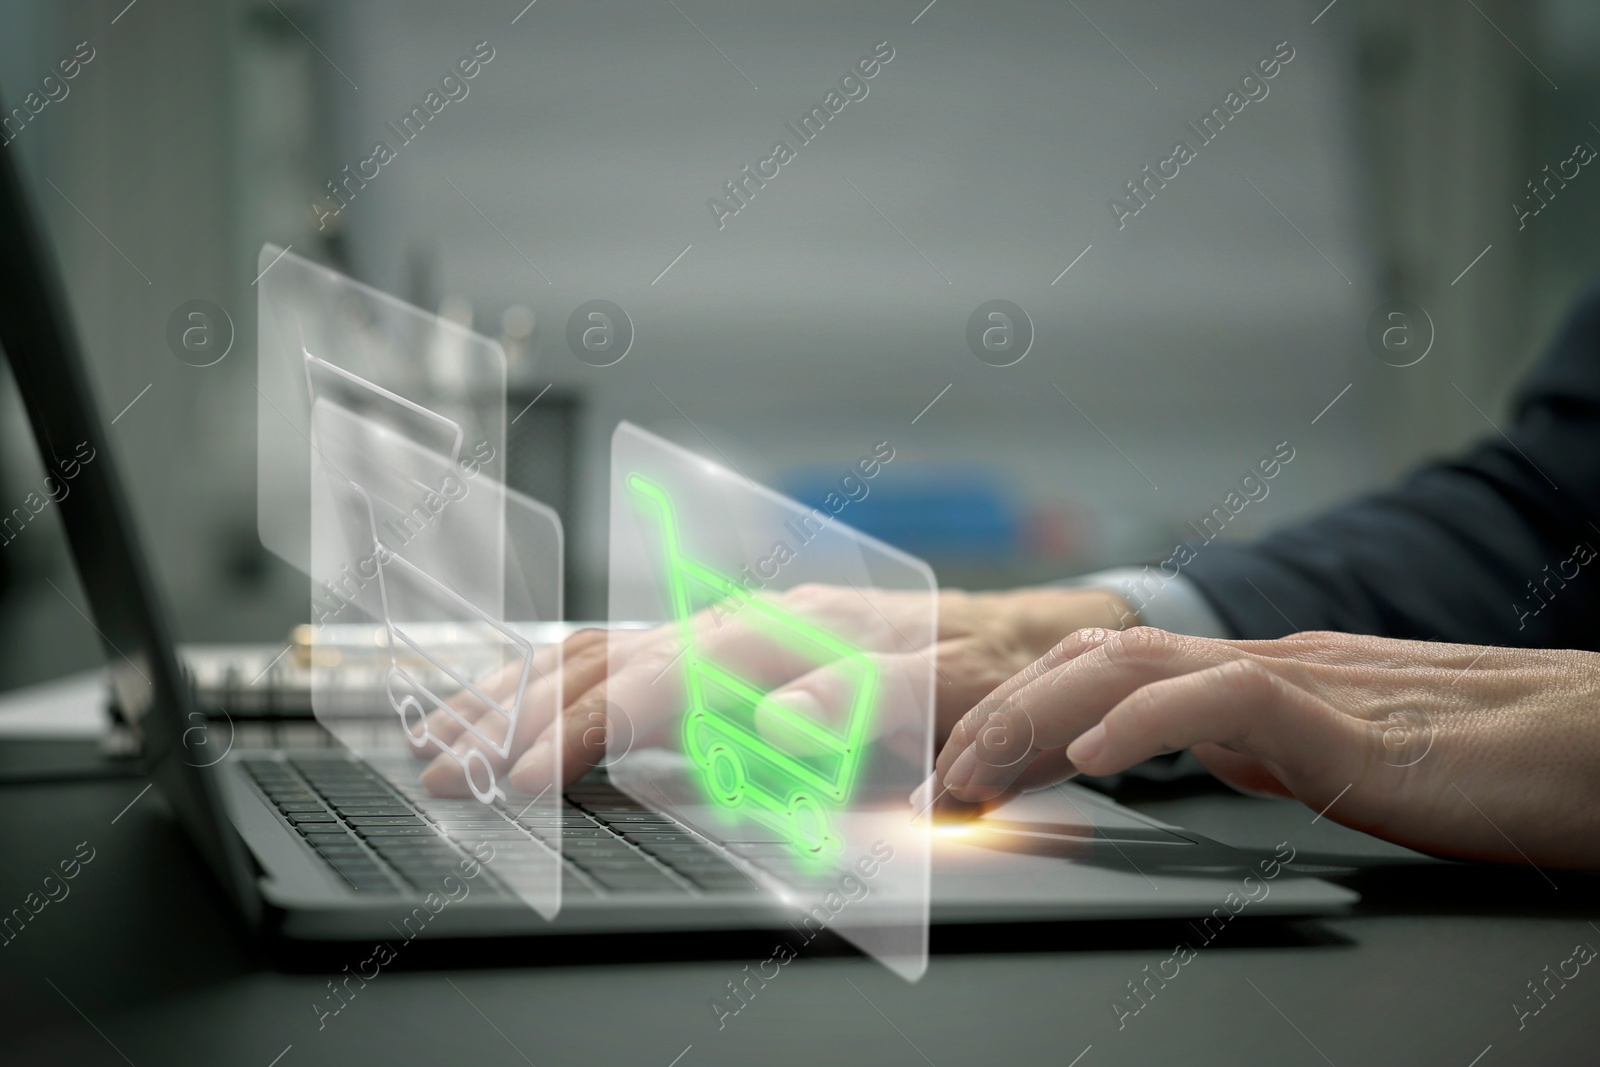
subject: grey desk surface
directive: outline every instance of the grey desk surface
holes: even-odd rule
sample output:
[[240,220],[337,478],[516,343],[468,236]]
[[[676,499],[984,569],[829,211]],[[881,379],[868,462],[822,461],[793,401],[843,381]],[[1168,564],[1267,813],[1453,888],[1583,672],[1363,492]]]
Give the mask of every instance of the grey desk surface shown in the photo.
[[[1213,793],[1140,799],[1135,806],[1238,846],[1266,851],[1287,837],[1303,862],[1340,867],[1368,899],[1354,915],[1289,924],[1242,917],[1121,1026],[1109,1003],[1183,936],[1172,924],[1126,923],[936,930],[931,968],[919,984],[909,986],[873,962],[843,952],[792,962],[719,1030],[707,1001],[772,950],[773,934],[697,939],[526,940],[458,947],[412,946],[320,1027],[313,1004],[327,994],[326,981],[367,954],[359,945],[307,957],[255,944],[234,924],[155,790],[138,799],[144,780],[0,786],[0,911],[18,906],[81,841],[96,850],[63,899],[49,904],[0,951],[0,1058],[5,1064],[216,1064],[291,1067],[314,1064],[615,1064],[694,1067],[705,1064],[1179,1064],[1555,1064],[1600,1062],[1600,968],[1585,967],[1520,1024],[1515,1005],[1534,1005],[1526,983],[1543,978],[1584,941],[1600,946],[1600,909],[1593,878],[1435,863],[1342,828],[1298,806]],[[0,768],[48,759],[51,746],[0,745]]]

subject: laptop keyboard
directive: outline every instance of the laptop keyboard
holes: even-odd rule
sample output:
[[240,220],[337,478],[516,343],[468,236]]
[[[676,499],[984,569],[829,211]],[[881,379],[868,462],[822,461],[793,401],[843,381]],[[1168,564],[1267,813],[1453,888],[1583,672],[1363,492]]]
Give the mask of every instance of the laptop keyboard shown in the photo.
[[415,894],[435,890],[444,876],[460,873],[460,862],[471,854],[461,841],[491,843],[495,858],[484,866],[498,892],[514,894],[519,876],[547,879],[555,856],[548,843],[560,842],[563,895],[579,897],[645,893],[679,897],[748,892],[754,888],[750,880],[706,840],[670,819],[635,802],[596,773],[569,789],[559,811],[516,812],[471,800],[408,795],[367,764],[353,758],[319,757],[241,760],[242,768],[314,851],[357,892],[365,894]]

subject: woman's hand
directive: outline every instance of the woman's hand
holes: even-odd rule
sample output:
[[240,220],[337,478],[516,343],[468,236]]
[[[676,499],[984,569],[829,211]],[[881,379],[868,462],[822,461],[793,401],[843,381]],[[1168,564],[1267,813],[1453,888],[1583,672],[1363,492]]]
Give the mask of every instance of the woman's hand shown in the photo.
[[[1045,588],[986,594],[946,591],[938,596],[936,629],[930,630],[926,595],[815,585],[798,587],[776,597],[779,604],[872,653],[893,648],[911,671],[935,663],[936,741],[987,693],[1040,657],[1067,634],[1085,625],[1116,626],[1135,617],[1124,601],[1107,591]],[[553,694],[534,687],[553,688],[557,658],[562,664],[561,786],[572,782],[606,754],[608,729],[625,729],[636,743],[648,742],[676,726],[684,710],[680,627],[673,623],[646,632],[583,631],[538,654],[524,708],[554,708]],[[706,611],[693,621],[702,655],[729,666],[770,691],[770,699],[830,700],[816,663],[797,660],[733,613]],[[535,794],[553,784],[557,731],[549,717],[526,716],[519,723],[506,760],[492,759],[497,776],[509,772],[512,787]],[[436,793],[462,793],[467,789],[458,763],[441,754],[423,771],[423,784]],[[505,722],[469,694],[457,694],[450,705],[498,742]],[[451,716],[436,711],[429,719],[430,732],[461,752],[476,743]],[[508,669],[482,686],[491,697],[505,703],[513,694],[517,674]],[[905,634],[932,633],[931,648],[903,649]],[[627,723],[614,723],[619,708],[626,711]]]
[[1077,774],[1113,774],[1157,754],[1189,748],[1215,775],[1243,790],[1295,797],[1335,821],[1426,852],[1478,859],[1573,867],[1600,867],[1600,655],[1571,651],[1529,651],[1309,632],[1271,641],[1226,641],[1187,637],[1141,626],[1127,631],[1082,629],[986,697],[958,723],[937,760],[935,778],[958,802],[979,803]]

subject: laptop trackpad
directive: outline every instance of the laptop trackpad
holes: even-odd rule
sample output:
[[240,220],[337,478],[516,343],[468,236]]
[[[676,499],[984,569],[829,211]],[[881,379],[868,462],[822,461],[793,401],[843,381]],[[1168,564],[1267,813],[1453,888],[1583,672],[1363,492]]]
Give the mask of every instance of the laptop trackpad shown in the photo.
[[964,843],[1014,851],[1071,856],[1093,841],[1144,846],[1159,845],[1175,846],[1194,845],[1194,841],[1165,826],[1118,805],[1092,791],[1070,783],[1025,794],[975,819],[940,821],[936,836],[957,839]]

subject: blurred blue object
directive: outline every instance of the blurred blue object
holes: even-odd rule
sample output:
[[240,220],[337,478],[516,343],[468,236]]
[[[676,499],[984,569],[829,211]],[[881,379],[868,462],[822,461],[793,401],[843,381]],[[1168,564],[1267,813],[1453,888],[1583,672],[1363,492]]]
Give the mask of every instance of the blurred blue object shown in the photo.
[[931,559],[986,560],[1012,558],[1021,548],[1023,525],[1020,511],[995,474],[966,467],[923,468],[913,472],[895,468],[868,482],[852,477],[842,486],[838,471],[822,467],[807,467],[791,472],[785,479],[788,494],[807,506],[829,511],[843,499],[835,518],[862,532],[918,556]]

